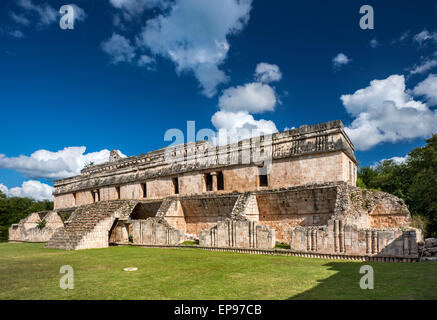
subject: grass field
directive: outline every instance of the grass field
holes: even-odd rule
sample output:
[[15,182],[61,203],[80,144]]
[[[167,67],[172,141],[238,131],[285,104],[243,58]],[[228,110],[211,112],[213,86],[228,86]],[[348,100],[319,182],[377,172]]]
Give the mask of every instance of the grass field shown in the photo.
[[[42,244],[16,243],[0,243],[0,299],[437,299],[437,263],[432,262],[418,263],[365,263],[373,266],[375,278],[375,290],[362,290],[359,286],[361,262],[315,259],[281,256],[271,256],[205,251],[198,249],[162,249],[127,247],[116,247],[78,251],[67,251],[44,249]],[[59,286],[59,281],[63,275],[58,272],[62,265],[71,265],[74,269],[74,290],[62,290]],[[132,272],[122,271],[126,267],[138,267],[138,271]]]

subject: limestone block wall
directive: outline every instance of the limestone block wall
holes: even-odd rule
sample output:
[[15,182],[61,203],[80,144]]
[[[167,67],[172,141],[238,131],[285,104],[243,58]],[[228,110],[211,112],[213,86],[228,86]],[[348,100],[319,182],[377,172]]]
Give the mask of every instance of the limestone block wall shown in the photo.
[[270,249],[275,246],[275,230],[271,229],[267,226],[259,225],[256,222],[240,217],[239,218],[225,219],[209,230],[201,230],[199,237],[199,245],[207,247],[225,247],[248,248]]
[[147,192],[148,198],[161,198],[169,196],[174,195],[173,185],[172,178],[170,177],[162,177],[160,178],[159,178],[147,181]]
[[276,230],[276,236],[278,241],[289,242],[289,231],[291,227],[300,226],[319,226],[326,225],[328,221],[334,213],[334,208],[337,194],[335,186],[318,188],[314,187],[302,188],[298,188],[294,190],[289,190],[269,192],[269,191],[256,193],[259,215],[259,222],[268,226]]
[[244,193],[240,194],[237,200],[234,205],[232,212],[232,216],[242,216],[249,219],[249,220],[259,222],[259,212],[257,199],[254,193]]
[[226,192],[234,192],[232,191],[244,192],[257,190],[258,184],[258,171],[259,171],[257,166],[250,166],[240,166],[231,168],[223,169],[222,171],[224,179],[224,188]]
[[109,231],[113,225],[115,220],[114,216],[109,216],[104,219],[100,220],[91,231],[86,233],[81,239],[77,245],[74,249],[76,250],[96,248],[105,248],[109,246]]
[[124,221],[120,220],[116,220],[116,222],[114,222],[113,226],[109,233],[110,234],[109,239],[109,243],[115,243],[119,244],[123,243],[125,244],[129,242],[129,224],[128,224]]
[[185,219],[186,227],[186,233],[198,235],[202,229],[209,229],[220,221],[231,216],[232,211],[239,194],[235,195],[209,196],[199,196],[179,199]]
[[206,191],[205,185],[204,183],[203,174],[199,172],[188,172],[190,173],[185,173],[179,176],[179,194],[182,195],[190,195],[201,194],[201,193]]
[[344,254],[368,256],[389,257],[405,257],[416,258],[418,254],[417,238],[420,237],[416,229],[403,230],[399,229],[361,229],[354,225],[346,225],[343,220],[331,219],[327,226],[319,227],[293,227],[290,231],[290,248],[295,251],[334,254]]
[[393,195],[383,192],[363,189],[344,184],[339,184],[337,188],[338,195],[336,200],[335,209],[335,217],[347,220],[347,224],[354,224],[361,228],[375,228],[379,229],[386,228],[391,228],[408,227],[411,220],[411,216],[408,209],[403,200]]
[[56,210],[62,208],[68,208],[72,207],[76,205],[75,200],[73,193],[67,193],[69,194],[64,194],[56,196],[54,199],[54,210]]
[[165,219],[173,228],[187,232],[187,224],[182,206],[180,201],[176,199],[168,199],[163,202],[168,202],[163,204],[160,209],[161,210],[160,215],[165,218]]
[[93,199],[91,191],[87,190],[85,191],[79,191],[74,194],[76,194],[76,198],[75,205],[78,206],[89,204],[94,202]]
[[[50,211],[48,212],[44,212],[32,213],[27,217],[23,219],[17,224],[13,224],[9,229],[9,241],[39,242],[47,242],[51,237],[59,228],[63,228],[64,224],[62,220],[56,212]],[[38,222],[45,221],[45,227],[40,229],[38,226]]]
[[183,231],[175,229],[168,224],[164,219],[156,217],[154,218],[149,218],[145,220],[132,220],[133,242],[134,244],[153,245],[176,245],[184,241],[184,235]]

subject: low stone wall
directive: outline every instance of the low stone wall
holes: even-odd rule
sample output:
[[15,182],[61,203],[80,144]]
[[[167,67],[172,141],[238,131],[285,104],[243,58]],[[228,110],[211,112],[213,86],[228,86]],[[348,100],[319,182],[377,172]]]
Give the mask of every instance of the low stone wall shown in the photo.
[[209,230],[201,230],[199,238],[199,245],[206,247],[226,247],[249,248],[272,249],[275,245],[275,230],[263,225],[258,225],[255,221],[251,221],[243,217],[237,217],[239,218],[226,219],[223,221],[218,222],[218,224]]
[[[17,224],[13,224],[9,229],[9,241],[37,242],[47,242],[51,237],[57,229],[64,227],[64,223],[57,213],[53,211],[49,211],[47,212],[39,212],[30,214],[29,216],[23,219]],[[45,226],[42,228],[38,227],[38,224],[45,220]]]
[[169,225],[167,221],[162,218],[157,217],[153,217],[145,220],[131,220],[133,236],[133,244],[152,245],[176,245],[184,241],[184,235],[183,231],[174,228]]
[[415,229],[403,230],[394,228],[390,229],[377,229],[365,228],[361,229],[354,225],[346,225],[343,220],[333,219],[329,221],[327,226],[319,227],[297,227],[291,228],[290,235],[290,250],[310,253],[343,254],[347,254],[367,256],[388,257],[418,258],[418,252],[417,239],[421,238],[420,231]]

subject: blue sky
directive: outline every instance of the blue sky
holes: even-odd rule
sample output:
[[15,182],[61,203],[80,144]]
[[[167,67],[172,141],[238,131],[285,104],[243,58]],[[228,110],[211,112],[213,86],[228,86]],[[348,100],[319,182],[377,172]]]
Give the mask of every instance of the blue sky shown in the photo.
[[[86,161],[101,162],[107,158],[109,150],[117,149],[127,156],[140,154],[169,145],[163,136],[168,129],[177,128],[185,132],[187,121],[196,121],[196,129],[209,128],[215,131],[226,129],[232,134],[239,134],[242,127],[255,127],[263,131],[279,130],[338,119],[343,121],[357,149],[356,156],[362,165],[370,165],[382,159],[405,156],[412,148],[424,145],[424,139],[437,131],[437,75],[437,16],[437,1],[344,1],[174,0],[80,0],[68,1],[5,0],[0,3],[0,105],[1,109],[0,144],[0,189],[9,194],[31,196],[40,199],[50,197],[52,180],[78,173]],[[73,30],[62,30],[59,25],[59,8],[66,4],[75,4],[76,19]],[[364,4],[374,7],[374,30],[361,30],[359,8]]]

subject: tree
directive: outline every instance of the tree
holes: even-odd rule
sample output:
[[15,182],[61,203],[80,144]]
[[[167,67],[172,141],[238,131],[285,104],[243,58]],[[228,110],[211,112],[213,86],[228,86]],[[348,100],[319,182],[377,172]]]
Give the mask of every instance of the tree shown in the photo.
[[436,190],[437,186],[437,134],[435,134],[429,139],[425,140],[427,144],[423,147],[419,147],[412,150],[409,154],[405,163],[397,164],[389,160],[381,163],[374,167],[363,167],[359,170],[357,182],[358,186],[388,192],[404,199],[412,215],[418,217],[422,217],[427,223],[425,233],[430,236],[437,236],[437,194]]
[[0,241],[7,241],[8,237],[8,230],[11,225],[18,222],[22,219],[26,217],[31,213],[35,212],[53,210],[53,202],[47,201],[36,201],[32,199],[26,198],[12,197],[10,198],[8,197],[0,191]]

